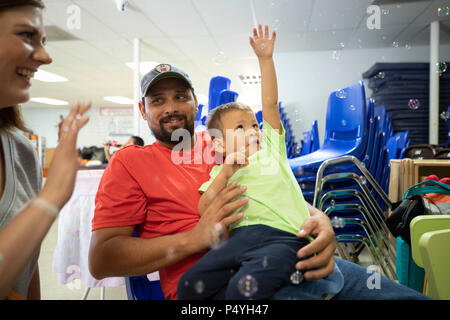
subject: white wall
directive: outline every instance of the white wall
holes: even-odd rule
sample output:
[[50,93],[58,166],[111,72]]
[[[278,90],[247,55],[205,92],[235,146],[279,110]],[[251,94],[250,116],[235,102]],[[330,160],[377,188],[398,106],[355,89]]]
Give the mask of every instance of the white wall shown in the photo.
[[[362,79],[362,73],[366,71],[376,62],[427,62],[429,58],[429,46],[424,47],[371,49],[345,50],[339,52],[339,59],[333,58],[333,51],[277,53],[275,57],[279,88],[279,98],[292,121],[294,134],[297,141],[301,140],[303,132],[311,129],[312,120],[318,120],[320,139],[322,144],[325,125],[325,120],[328,97],[333,90],[353,84]],[[57,143],[57,126],[60,114],[67,115],[69,109],[53,108],[44,108],[36,106],[23,109],[24,118],[27,124],[35,133],[47,137],[47,148],[55,147]],[[79,136],[78,147],[93,146],[91,145],[102,146],[109,138],[106,117],[100,117],[98,108],[93,108],[90,112],[90,120]],[[151,134],[145,121],[141,120],[141,136],[147,145],[153,143],[155,138]],[[440,49],[441,60],[450,61],[450,45],[443,45]],[[129,138],[113,138],[121,142]],[[370,96],[370,90],[366,89],[367,98]]]
[[[26,124],[35,134],[46,137],[46,148],[54,148],[57,144],[57,137],[59,118],[61,114],[66,117],[69,112],[68,108],[60,108],[40,107],[36,105],[35,107],[28,107],[23,109],[23,114]],[[77,143],[78,148],[94,146],[98,147],[103,146],[105,142],[112,139],[122,143],[128,140],[129,136],[117,137],[112,137],[108,136],[110,130],[109,125],[115,117],[100,116],[100,109],[94,107],[88,112],[90,119],[86,125],[81,131]],[[154,142],[154,137],[150,134],[150,130],[145,130],[149,126],[141,119],[141,136],[144,140],[145,144],[150,144]]]
[[[326,110],[329,95],[332,91],[355,83],[362,79],[362,73],[366,71],[376,62],[429,62],[429,46],[421,46],[423,47],[399,48],[365,49],[339,51],[339,60],[333,59],[333,51],[305,52],[281,53],[276,54],[275,59],[279,89],[279,98],[294,125],[293,131],[297,141],[301,140],[303,132],[310,130],[313,120],[318,120],[320,140],[322,144],[324,134]],[[441,60],[450,61],[450,45],[441,45],[440,50]],[[369,98],[372,91],[366,87],[366,94]]]

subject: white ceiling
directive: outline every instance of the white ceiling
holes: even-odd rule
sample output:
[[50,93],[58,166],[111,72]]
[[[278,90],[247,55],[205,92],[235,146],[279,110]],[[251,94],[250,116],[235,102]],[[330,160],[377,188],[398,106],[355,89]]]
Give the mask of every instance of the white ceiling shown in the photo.
[[[92,100],[95,106],[115,105],[103,100],[103,96],[122,96],[133,98],[133,72],[124,63],[133,61],[133,39],[138,37],[142,40],[141,51],[141,60],[173,64],[186,71],[192,79],[197,92],[207,95],[210,78],[216,75],[228,76],[232,81],[232,89],[239,92],[245,90],[239,83],[238,74],[258,74],[257,62],[250,47],[248,38],[255,23],[268,24],[278,29],[276,52],[361,49],[391,47],[395,40],[402,46],[407,44],[412,47],[429,44],[429,23],[434,20],[441,20],[441,44],[450,43],[450,16],[437,17],[437,8],[450,4],[448,0],[404,2],[399,0],[391,5],[381,5],[381,30],[371,30],[367,28],[367,7],[372,4],[372,0],[172,0],[130,0],[128,8],[123,12],[117,11],[114,0],[43,0],[46,5],[44,19],[46,27],[55,26],[71,34],[80,40],[60,41],[49,41],[47,47],[55,62],[41,69],[66,77],[70,81],[63,83],[45,83],[33,79],[32,97],[43,96],[73,102],[77,100]],[[81,9],[80,29],[69,29],[67,23],[71,15],[66,11],[74,4]],[[43,105],[28,103],[25,107]]]

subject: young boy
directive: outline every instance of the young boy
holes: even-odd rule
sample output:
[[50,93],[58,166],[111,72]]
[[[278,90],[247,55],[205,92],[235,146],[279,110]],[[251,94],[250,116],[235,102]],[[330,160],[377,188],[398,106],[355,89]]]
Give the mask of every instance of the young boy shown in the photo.
[[[233,181],[237,180],[238,184],[245,185],[247,189],[244,195],[250,199],[242,210],[244,217],[230,227],[230,239],[220,246],[210,251],[183,275],[178,284],[177,293],[178,299],[268,299],[283,286],[291,283],[298,284],[303,278],[294,268],[298,260],[296,253],[300,248],[308,244],[308,240],[296,236],[303,222],[309,215],[302,193],[287,161],[284,130],[281,124],[278,107],[277,83],[273,57],[275,31],[270,39],[267,25],[264,34],[260,24],[258,30],[254,29],[250,43],[259,61],[262,82],[263,134],[261,135],[254,113],[250,108],[238,103],[229,103],[218,107],[210,113],[207,124],[216,154],[222,155],[225,163],[214,167],[210,173],[211,179],[200,187],[200,192],[204,192],[199,202],[199,213],[201,214],[215,195]],[[216,230],[218,239],[223,235],[220,224]]]

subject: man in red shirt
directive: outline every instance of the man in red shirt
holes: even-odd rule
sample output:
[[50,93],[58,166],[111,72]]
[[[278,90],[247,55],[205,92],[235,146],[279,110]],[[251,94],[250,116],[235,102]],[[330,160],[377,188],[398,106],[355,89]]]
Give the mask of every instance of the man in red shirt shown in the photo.
[[[229,215],[247,203],[247,197],[237,197],[245,192],[245,186],[237,186],[233,183],[219,193],[200,216],[198,212],[199,187],[209,179],[209,173],[214,161],[209,144],[209,136],[203,132],[194,134],[194,123],[197,110],[197,102],[191,82],[187,74],[171,65],[158,65],[142,79],[141,86],[143,99],[139,106],[141,114],[156,138],[156,142],[147,146],[130,146],[117,151],[104,173],[97,192],[95,213],[93,219],[89,258],[90,273],[96,278],[140,276],[159,270],[162,290],[166,299],[176,299],[177,284],[182,274],[207,251],[217,235],[213,231],[218,225],[223,228],[242,218],[242,214]],[[366,286],[369,275],[364,268],[341,259],[334,259],[335,244],[333,230],[329,218],[322,212],[308,205],[310,216],[303,224],[298,237],[314,236],[315,240],[297,252],[299,258],[310,257],[297,263],[296,268],[303,271],[306,281],[332,278],[330,287],[337,299],[412,299],[423,298],[418,293],[382,276],[380,290],[371,290]],[[331,298],[326,294],[315,291],[315,282],[309,282],[313,298]],[[296,299],[297,286],[290,286],[285,292],[292,288],[288,296],[278,295],[286,300],[292,293]],[[140,237],[132,237],[135,229]]]
[[[142,117],[146,120],[156,139],[156,143],[144,147],[130,146],[118,151],[104,172],[97,194],[89,261],[91,273],[97,278],[116,276],[134,276],[146,274],[159,270],[162,289],[166,299],[175,299],[177,283],[182,274],[206,252],[214,235],[210,232],[218,222],[225,227],[240,219],[240,215],[229,215],[247,202],[247,198],[231,201],[245,191],[245,186],[238,187],[231,185],[215,200],[200,218],[198,212],[199,188],[209,177],[213,156],[208,147],[210,140],[205,132],[194,134],[194,123],[197,110],[197,102],[191,82],[187,74],[171,65],[159,65],[142,79],[143,100],[140,106]],[[319,219],[317,215],[305,224],[305,233],[314,232],[316,236],[323,230],[314,245],[300,252],[306,256],[323,250],[323,257],[310,262],[311,267],[320,269],[309,272],[312,278],[321,278],[333,272],[334,233],[327,217]],[[183,129],[190,134],[181,151],[172,151],[180,142],[170,140],[175,129]],[[139,238],[133,237],[133,230],[138,232]],[[308,267],[308,261],[301,262]]]

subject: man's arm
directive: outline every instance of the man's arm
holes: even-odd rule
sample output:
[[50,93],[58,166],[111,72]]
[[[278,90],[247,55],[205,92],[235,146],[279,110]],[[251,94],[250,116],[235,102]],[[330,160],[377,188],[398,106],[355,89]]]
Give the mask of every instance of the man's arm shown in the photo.
[[336,246],[334,239],[335,235],[329,218],[321,211],[313,207],[308,203],[306,203],[310,214],[310,217],[305,220],[297,237],[304,237],[308,235],[313,235],[315,240],[298,251],[296,255],[300,258],[307,257],[316,254],[310,258],[301,261],[296,264],[296,268],[299,270],[305,270],[304,277],[305,275],[306,280],[317,280],[326,277],[334,271],[334,253]]
[[132,237],[134,227],[105,228],[96,230],[92,233],[89,256],[89,268],[91,273],[95,278],[136,276],[151,273],[185,258],[195,253],[208,249],[214,235],[211,231],[215,225],[220,224],[225,228],[241,218],[243,214],[229,215],[233,212],[244,205],[249,201],[247,197],[232,201],[246,190],[242,187],[236,187],[235,181],[221,191],[214,199],[205,211],[196,226],[191,231],[149,239]]
[[274,44],[277,32],[273,31],[271,40],[269,37],[269,29],[267,25],[265,27],[265,33],[263,34],[262,26],[258,25],[258,32],[256,28],[253,29],[253,37],[250,37],[250,43],[254,51],[258,58],[261,74],[262,111],[264,120],[274,129],[279,131],[281,128],[279,111],[278,106],[278,91],[276,73],[273,58]]

